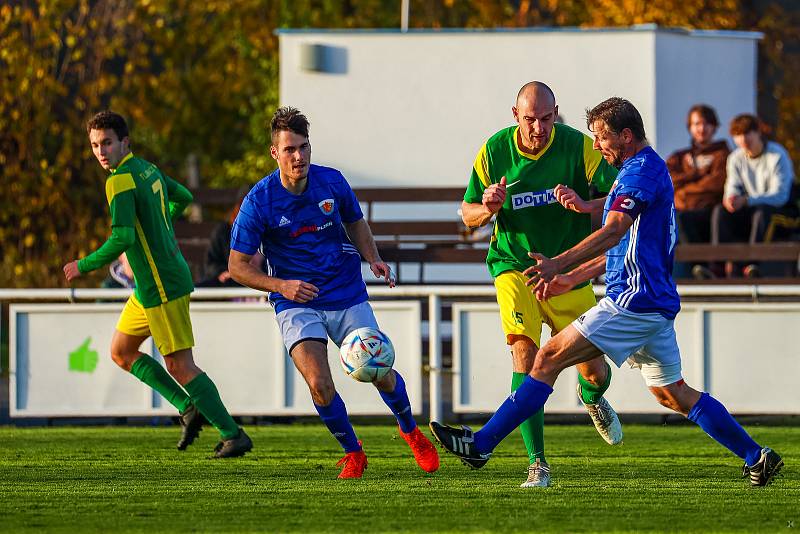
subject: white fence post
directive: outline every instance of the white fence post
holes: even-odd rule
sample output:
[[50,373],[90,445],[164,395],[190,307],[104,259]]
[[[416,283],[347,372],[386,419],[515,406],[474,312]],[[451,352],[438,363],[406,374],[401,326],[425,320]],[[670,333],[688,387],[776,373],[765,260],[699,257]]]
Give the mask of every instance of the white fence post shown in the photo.
[[430,294],[428,298],[429,300],[429,327],[428,331],[429,337],[429,390],[430,421],[442,421],[442,406],[441,375],[442,367],[441,344],[440,328],[441,312],[440,308],[441,302],[440,296],[436,294]]

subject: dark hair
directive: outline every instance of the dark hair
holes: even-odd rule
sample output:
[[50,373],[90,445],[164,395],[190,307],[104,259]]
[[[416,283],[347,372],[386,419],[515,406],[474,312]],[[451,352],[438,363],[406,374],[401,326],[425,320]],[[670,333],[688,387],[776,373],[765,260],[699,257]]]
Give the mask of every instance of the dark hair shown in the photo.
[[715,127],[719,127],[719,121],[715,110],[710,106],[703,104],[696,104],[689,109],[686,120],[687,125],[687,129],[689,128],[692,114],[695,113],[699,114],[705,121]]
[[116,134],[120,141],[129,136],[129,131],[125,119],[120,115],[114,112],[108,110],[99,112],[87,122],[86,128],[88,134],[92,130],[99,130],[112,129]]
[[594,122],[599,121],[603,121],[614,133],[619,134],[626,128],[630,129],[634,136],[640,141],[645,141],[646,137],[642,119],[637,109],[627,100],[617,97],[612,97],[602,102],[593,108],[586,111],[587,126],[590,131]]
[[762,134],[767,134],[767,129],[760,119],[754,115],[750,114],[741,114],[733,118],[730,124],[730,132],[731,136],[746,134],[751,131],[756,131]]
[[271,136],[273,144],[277,135],[280,131],[289,131],[307,138],[309,137],[309,130],[310,124],[307,118],[296,108],[286,106],[277,109],[274,114],[271,120]]

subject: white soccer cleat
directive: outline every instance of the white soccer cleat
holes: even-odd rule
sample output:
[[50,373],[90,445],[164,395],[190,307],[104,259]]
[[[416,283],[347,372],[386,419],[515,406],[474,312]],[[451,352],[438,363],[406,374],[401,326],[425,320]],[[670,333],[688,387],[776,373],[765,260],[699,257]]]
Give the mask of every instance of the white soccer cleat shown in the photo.
[[523,488],[536,487],[546,487],[550,486],[550,469],[548,464],[537,459],[534,464],[529,465],[528,470],[528,479],[519,486]]
[[617,445],[623,442],[623,433],[620,421],[615,411],[603,396],[597,404],[588,404],[583,402],[580,382],[577,385],[577,393],[579,398],[586,408],[598,432],[605,441],[611,445]]

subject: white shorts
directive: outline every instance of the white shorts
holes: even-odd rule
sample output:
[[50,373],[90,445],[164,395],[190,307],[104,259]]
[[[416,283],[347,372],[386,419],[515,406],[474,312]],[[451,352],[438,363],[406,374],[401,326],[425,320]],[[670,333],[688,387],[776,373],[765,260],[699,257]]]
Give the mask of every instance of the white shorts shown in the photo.
[[640,368],[647,386],[665,386],[681,380],[681,361],[674,328],[674,321],[666,318],[657,313],[638,314],[621,308],[609,298],[605,297],[572,324],[583,336],[604,353],[619,367],[627,360],[631,366]]
[[294,346],[303,341],[314,340],[326,344],[329,337],[338,347],[347,334],[358,328],[366,327],[379,328],[372,309],[368,301],[363,302],[343,310],[326,311],[309,308],[291,308],[278,313],[276,317],[285,347],[290,355]]

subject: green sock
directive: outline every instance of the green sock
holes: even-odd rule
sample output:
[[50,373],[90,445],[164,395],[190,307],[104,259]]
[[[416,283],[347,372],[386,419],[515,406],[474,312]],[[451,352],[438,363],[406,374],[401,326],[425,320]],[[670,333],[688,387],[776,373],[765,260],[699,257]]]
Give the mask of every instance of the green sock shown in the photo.
[[[530,463],[533,464],[538,458],[541,462],[545,462],[544,447],[544,409],[542,408],[519,426],[528,454]],[[517,390],[524,380],[527,374],[514,372],[512,379],[512,392]]]
[[604,362],[607,368],[607,376],[605,381],[600,385],[595,385],[589,382],[579,373],[578,380],[581,386],[581,396],[584,403],[589,404],[597,404],[607,389],[609,388],[612,374],[611,367],[608,362]]
[[184,386],[191,399],[194,404],[203,415],[220,433],[224,440],[230,439],[236,437],[239,433],[239,427],[229,413],[223,404],[217,389],[215,385],[205,373],[201,373]]
[[190,406],[191,401],[188,395],[180,386],[169,374],[165,368],[148,355],[141,353],[140,357],[132,364],[130,372],[141,381],[148,385],[174,406],[182,413]]

